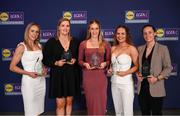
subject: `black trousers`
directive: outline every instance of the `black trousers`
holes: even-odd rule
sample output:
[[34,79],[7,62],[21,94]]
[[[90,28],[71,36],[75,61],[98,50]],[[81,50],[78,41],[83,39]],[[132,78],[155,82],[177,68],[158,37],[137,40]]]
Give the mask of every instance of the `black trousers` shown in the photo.
[[144,115],[162,115],[162,114],[163,98],[165,97],[152,97],[150,94],[149,88],[149,84],[147,80],[148,79],[144,79],[141,85],[141,88],[140,93],[138,97],[140,108],[143,116]]

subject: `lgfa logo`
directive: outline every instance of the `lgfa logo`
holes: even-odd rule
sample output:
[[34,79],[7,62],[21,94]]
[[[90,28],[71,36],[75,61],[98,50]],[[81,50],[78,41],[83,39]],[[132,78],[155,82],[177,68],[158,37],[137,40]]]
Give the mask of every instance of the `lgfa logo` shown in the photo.
[[11,55],[11,51],[8,49],[4,49],[2,52],[2,56],[6,58],[10,56]]
[[158,29],[157,29],[156,33],[157,37],[163,37],[165,32],[164,33],[164,29],[160,28]]
[[129,21],[130,20],[134,19],[135,15],[133,11],[130,11],[126,12],[126,17]]
[[0,20],[2,21],[6,21],[10,18],[9,17],[8,13],[4,12],[3,12],[1,13],[0,14]]
[[72,16],[71,12],[64,12],[63,17],[64,18],[69,19],[69,21],[72,17]]
[[12,84],[6,84],[5,87],[5,92],[12,92],[13,90],[14,89]]

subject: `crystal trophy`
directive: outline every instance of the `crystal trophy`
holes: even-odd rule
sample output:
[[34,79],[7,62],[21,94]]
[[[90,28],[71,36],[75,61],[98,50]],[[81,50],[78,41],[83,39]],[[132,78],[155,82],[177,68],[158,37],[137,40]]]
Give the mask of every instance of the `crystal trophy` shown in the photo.
[[66,51],[64,51],[61,57],[61,59],[65,59],[66,62],[71,62],[72,56],[72,54],[70,50]]
[[100,59],[100,55],[97,51],[96,53],[93,53],[90,58],[90,66],[96,68],[100,67],[100,63],[101,63]]
[[42,62],[39,61],[39,58],[38,58],[34,66],[34,70],[37,74],[38,76],[42,76],[43,75],[42,72]]
[[146,78],[147,77],[150,75],[150,65],[148,61],[146,59],[142,65],[142,77]]

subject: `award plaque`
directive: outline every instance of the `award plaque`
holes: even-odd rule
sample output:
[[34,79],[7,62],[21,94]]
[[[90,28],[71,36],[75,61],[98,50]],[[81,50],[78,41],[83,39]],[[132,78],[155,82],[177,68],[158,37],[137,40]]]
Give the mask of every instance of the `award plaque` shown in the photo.
[[37,74],[38,76],[42,76],[43,75],[42,72],[42,63],[37,61],[39,61],[39,58],[38,58],[34,66],[34,70]]
[[66,62],[71,62],[72,56],[72,54],[70,50],[66,51],[64,51],[61,57],[61,59],[65,59]]
[[148,61],[146,59],[145,61],[142,65],[142,77],[144,77],[144,78],[150,75],[150,65]]
[[100,62],[101,64],[100,59],[100,55],[97,51],[96,53],[93,53],[90,58],[90,66],[96,68],[100,67]]

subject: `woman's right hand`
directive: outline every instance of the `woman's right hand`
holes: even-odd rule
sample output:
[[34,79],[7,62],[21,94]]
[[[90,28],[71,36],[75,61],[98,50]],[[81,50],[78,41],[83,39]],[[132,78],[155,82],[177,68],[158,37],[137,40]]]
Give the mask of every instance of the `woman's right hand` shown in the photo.
[[136,72],[136,76],[138,80],[138,81],[142,81],[143,79],[142,74],[140,72]]
[[57,61],[56,61],[55,65],[60,66],[60,67],[64,65],[66,63],[65,60],[66,59],[62,59]]
[[91,67],[89,63],[83,63],[83,66],[89,70],[95,69],[93,68],[95,67]]
[[28,75],[33,78],[37,78],[38,76],[39,75],[35,72],[28,72]]
[[112,68],[109,68],[107,72],[108,77],[109,76],[112,76],[113,73]]

